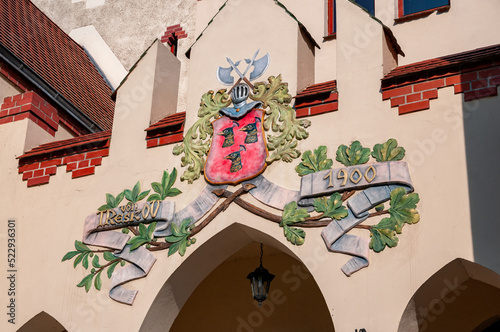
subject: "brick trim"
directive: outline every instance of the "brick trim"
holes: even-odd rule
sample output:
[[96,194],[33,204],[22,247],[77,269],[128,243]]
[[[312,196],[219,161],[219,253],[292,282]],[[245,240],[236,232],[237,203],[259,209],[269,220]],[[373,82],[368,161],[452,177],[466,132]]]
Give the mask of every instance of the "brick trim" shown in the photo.
[[336,81],[330,81],[328,82],[316,84],[309,86],[296,96],[295,108],[296,112],[296,118],[300,118],[315,115],[336,111],[338,110],[338,93],[336,89]]
[[150,148],[174,143],[183,142],[183,136],[186,113],[182,112],[180,113],[175,113],[167,116],[161,120],[151,126],[145,130],[147,132],[146,139],[147,148]]
[[58,129],[59,118],[57,110],[34,91],[28,92],[13,96],[4,98],[3,103],[0,107],[0,124],[8,123],[25,119],[29,119],[53,136]]
[[395,76],[390,74],[382,80],[382,100],[390,100],[392,107],[398,107],[399,115],[424,110],[430,108],[430,100],[438,98],[438,90],[445,87],[453,87],[455,94],[463,93],[465,102],[473,100],[497,95],[497,88],[500,84],[500,55],[495,58],[487,57],[482,61],[476,61],[472,63],[464,61],[464,63],[451,66],[434,67],[430,69],[424,69],[400,76]]
[[96,166],[101,165],[103,157],[109,156],[109,148],[111,131],[101,132],[102,133],[92,134],[63,141],[48,143],[43,145],[30,151],[19,157],[19,164],[18,173],[22,175],[22,180],[27,182],[27,187],[37,186],[49,183],[50,177],[56,174],[58,166],[66,166],[66,172],[71,172],[73,178],[94,174]]
[[171,52],[174,54],[176,53],[177,41],[180,39],[187,38],[188,35],[186,31],[182,28],[180,24],[176,24],[168,27],[163,35],[160,39],[161,43],[166,43],[171,48]]

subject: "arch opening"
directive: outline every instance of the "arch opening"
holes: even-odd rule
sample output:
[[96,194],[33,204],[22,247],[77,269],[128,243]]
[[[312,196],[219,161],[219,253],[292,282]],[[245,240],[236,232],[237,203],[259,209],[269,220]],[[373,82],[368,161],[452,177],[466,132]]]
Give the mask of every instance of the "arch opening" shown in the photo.
[[472,331],[477,332],[490,331],[491,326],[497,324],[500,313],[500,275],[495,272],[480,265],[461,258],[457,258],[443,267],[428,279],[413,295],[404,311],[399,325],[398,332],[411,332],[424,331],[428,332],[451,331]]
[[33,331],[44,332],[67,332],[63,325],[62,325],[54,318],[50,315],[43,311],[36,315],[28,321],[21,327],[16,331],[21,332],[29,332]]
[[[243,332],[262,331],[334,331],[332,318],[323,296],[312,275],[290,250],[280,242],[270,236],[250,227],[238,224],[232,224],[209,240],[185,260],[182,264],[166,281],[153,302],[139,331],[157,331],[161,330],[180,331],[239,331]],[[260,253],[260,243],[264,244],[263,266],[276,276],[271,285],[268,299],[259,308],[257,303],[252,297],[249,280],[245,277],[259,265]]]

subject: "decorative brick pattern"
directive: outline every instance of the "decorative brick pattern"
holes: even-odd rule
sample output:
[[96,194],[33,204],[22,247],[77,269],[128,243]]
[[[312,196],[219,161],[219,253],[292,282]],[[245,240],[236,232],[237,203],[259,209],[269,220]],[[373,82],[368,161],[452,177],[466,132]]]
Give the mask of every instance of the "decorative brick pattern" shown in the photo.
[[454,94],[464,93],[464,102],[497,95],[497,88],[500,84],[500,45],[494,46],[434,59],[396,68],[387,75],[382,81],[382,99],[391,101],[391,107],[398,107],[400,115],[430,108],[430,100],[438,98],[438,89],[446,87],[454,87]]
[[82,136],[66,140],[48,143],[35,148],[19,157],[19,167],[18,171],[22,176],[22,180],[27,182],[28,187],[36,186],[49,183],[50,176],[55,175],[59,166],[66,166],[66,172],[72,172],[72,178],[76,178],[93,174],[95,171],[95,167],[101,165],[103,157],[109,156],[109,149],[111,130],[99,133]]
[[182,28],[180,24],[176,24],[178,25],[168,26],[164,34],[160,39],[162,43],[166,43],[171,47],[171,51],[174,55],[176,53],[177,41],[180,39],[187,38],[187,32]]
[[309,86],[295,97],[296,101],[295,105],[296,113],[296,117],[298,118],[320,114],[338,110],[338,93],[336,89],[336,81],[331,81],[327,82],[321,83]]
[[147,133],[146,139],[147,143],[147,148],[150,148],[169,144],[174,143],[182,142],[186,113],[182,112],[169,115],[149,127],[145,130]]
[[30,92],[25,93],[10,97],[5,97],[0,109],[0,124],[8,123],[25,119],[30,119],[43,129],[53,136],[58,129],[59,118],[57,110],[47,102],[40,96],[31,90]]

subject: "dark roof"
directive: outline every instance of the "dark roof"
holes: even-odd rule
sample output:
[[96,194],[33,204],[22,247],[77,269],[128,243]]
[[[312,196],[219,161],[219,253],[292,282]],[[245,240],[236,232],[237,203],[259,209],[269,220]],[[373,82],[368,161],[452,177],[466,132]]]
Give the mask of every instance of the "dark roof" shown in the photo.
[[103,129],[111,129],[114,109],[114,103],[111,98],[112,91],[98,71],[83,48],[72,39],[42,12],[30,0],[0,0],[0,43],[80,110],[88,116]]
[[333,81],[329,81],[321,83],[311,85],[307,87],[301,92],[297,94],[295,98],[299,98],[304,97],[315,95],[323,93],[335,92],[337,88],[336,87],[336,80],[331,80]]
[[107,130],[100,132],[81,136],[69,139],[46,143],[32,149],[19,157],[21,164],[35,160],[51,159],[58,156],[76,154],[85,151],[108,146],[111,136],[111,130]]
[[494,46],[489,46],[451,55],[436,58],[398,67],[393,70],[386,75],[382,80],[389,80],[397,77],[413,75],[418,73],[440,69],[455,67],[468,63],[483,61],[488,58],[500,57],[500,45],[492,45]]

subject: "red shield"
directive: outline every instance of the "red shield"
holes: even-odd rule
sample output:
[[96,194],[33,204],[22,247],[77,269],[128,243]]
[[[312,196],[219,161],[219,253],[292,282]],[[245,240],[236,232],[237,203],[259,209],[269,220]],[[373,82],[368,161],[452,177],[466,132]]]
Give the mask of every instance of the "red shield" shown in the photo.
[[250,179],[262,173],[266,166],[267,149],[263,129],[263,118],[264,111],[260,109],[253,109],[241,119],[234,120],[226,116],[224,116],[212,122],[214,132],[211,147],[205,164],[204,173],[206,180],[213,184],[230,184],[234,185],[246,180]]

